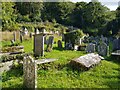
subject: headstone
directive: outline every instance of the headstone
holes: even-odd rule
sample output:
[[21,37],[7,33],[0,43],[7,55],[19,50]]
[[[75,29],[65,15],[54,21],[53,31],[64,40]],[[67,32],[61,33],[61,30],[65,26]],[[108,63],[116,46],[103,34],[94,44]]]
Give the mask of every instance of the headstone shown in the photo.
[[113,42],[113,51],[118,50],[120,50],[120,38],[118,39],[114,39]]
[[61,40],[58,40],[58,48],[62,48],[62,44]]
[[37,88],[37,64],[36,66],[35,60],[32,60],[34,59],[30,56],[25,56],[23,62],[23,75],[24,79],[23,80],[23,84],[25,88],[34,88],[32,89]]
[[74,50],[77,51],[79,46],[78,45],[74,45]]
[[95,44],[91,43],[90,42],[86,48],[86,52],[90,53],[94,53],[95,51]]
[[92,67],[100,63],[101,59],[101,55],[100,57],[98,54],[90,53],[92,54],[88,54],[75,59],[74,59],[70,62],[73,68],[74,66],[75,68],[84,70],[85,69],[86,70],[87,68],[87,70]]
[[62,36],[62,41],[65,41],[65,37],[63,33]]
[[14,45],[15,41],[13,40],[11,40],[11,44]]
[[12,40],[16,41],[16,32],[13,32],[13,35],[14,39]]
[[54,41],[54,37],[52,36],[50,36],[48,40],[47,49],[47,50],[49,53],[52,49]]
[[27,35],[28,35],[28,31],[26,27],[24,30],[24,34]]
[[32,38],[32,33],[30,31],[29,37]]
[[44,55],[44,38],[43,34],[35,34],[34,37],[34,53],[35,57],[39,56],[37,57],[42,56]]
[[22,44],[23,40],[23,36],[21,32],[20,34],[20,41]]
[[98,47],[98,54],[102,56],[107,56],[109,52],[109,46],[107,46],[107,44],[103,42],[99,44]]

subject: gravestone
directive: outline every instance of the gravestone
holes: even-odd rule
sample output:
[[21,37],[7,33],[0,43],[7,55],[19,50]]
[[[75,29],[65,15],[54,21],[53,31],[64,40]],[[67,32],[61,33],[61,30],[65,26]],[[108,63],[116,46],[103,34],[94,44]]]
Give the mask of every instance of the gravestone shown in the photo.
[[74,50],[77,51],[79,46],[78,45],[74,45]]
[[23,40],[23,36],[21,31],[20,33],[20,40],[21,44]]
[[62,36],[62,41],[65,41],[65,37],[63,33]]
[[118,50],[120,50],[120,38],[118,39],[114,39],[113,42],[113,51]]
[[29,37],[32,38],[32,33],[30,31]]
[[62,48],[62,41],[60,40],[58,40],[58,48]]
[[28,35],[28,31],[26,27],[24,30],[24,35]]
[[25,88],[34,88],[32,89],[37,88],[37,66],[35,62],[35,60],[32,60],[34,59],[30,56],[25,56],[23,62],[23,76],[24,80],[23,78],[23,84]]
[[102,56],[107,56],[109,53],[109,46],[107,46],[107,44],[103,42],[99,44],[98,47],[98,54]]
[[90,54],[86,54],[88,55],[81,56],[78,58],[76,58],[72,60],[71,61],[70,63],[73,68],[81,69],[82,70],[87,70],[92,67],[100,63],[101,59],[104,59],[102,57],[97,54],[92,53]]
[[12,40],[16,41],[16,32],[13,32],[13,35],[14,39]]
[[39,56],[37,57],[42,56],[44,55],[44,37],[42,33],[40,34],[35,34],[34,37],[34,56],[36,57]]
[[47,47],[47,50],[49,53],[52,49],[54,41],[54,36],[49,36]]
[[11,45],[13,46],[15,42],[14,40],[11,40]]
[[95,51],[95,44],[91,43],[90,42],[86,48],[86,52],[90,53],[94,53]]

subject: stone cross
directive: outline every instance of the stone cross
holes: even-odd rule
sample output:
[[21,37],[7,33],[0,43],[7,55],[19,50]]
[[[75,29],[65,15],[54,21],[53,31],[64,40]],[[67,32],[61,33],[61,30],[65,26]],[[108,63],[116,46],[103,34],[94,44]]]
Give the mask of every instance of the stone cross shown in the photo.
[[107,56],[109,52],[109,46],[107,46],[107,44],[103,42],[99,44],[98,47],[98,54],[102,56]]
[[95,51],[95,44],[91,43],[90,42],[86,48],[86,52],[90,53],[94,53]]
[[37,69],[36,71],[37,68],[37,64],[36,66],[35,60],[32,60],[34,59],[30,56],[25,56],[23,62],[23,75],[24,79],[23,80],[23,84],[25,88],[37,88]]

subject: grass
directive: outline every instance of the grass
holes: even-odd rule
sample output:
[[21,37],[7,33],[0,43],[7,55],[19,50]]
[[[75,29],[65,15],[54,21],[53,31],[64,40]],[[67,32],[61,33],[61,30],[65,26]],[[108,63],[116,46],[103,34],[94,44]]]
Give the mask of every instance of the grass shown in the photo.
[[[38,67],[38,73],[37,84],[38,88],[120,88],[120,78],[119,74],[120,68],[119,69],[120,62],[119,62],[113,58],[110,57],[105,60],[102,60],[100,64],[93,68],[87,71],[80,71],[71,67],[69,63],[71,59],[76,58],[85,54],[86,54],[85,52],[81,51],[75,51],[59,49],[56,44],[54,44],[54,48],[52,52],[45,52],[45,58],[54,58],[59,59],[53,63],[40,65]],[[22,68],[17,67],[7,72],[4,72],[2,75],[2,85],[3,87],[16,88],[21,88],[23,87],[22,82],[23,84],[23,75]],[[25,41],[20,45],[24,45],[26,53],[27,52],[31,52],[33,48],[33,44],[32,46],[33,40],[29,41]],[[45,67],[47,68],[42,68]]]

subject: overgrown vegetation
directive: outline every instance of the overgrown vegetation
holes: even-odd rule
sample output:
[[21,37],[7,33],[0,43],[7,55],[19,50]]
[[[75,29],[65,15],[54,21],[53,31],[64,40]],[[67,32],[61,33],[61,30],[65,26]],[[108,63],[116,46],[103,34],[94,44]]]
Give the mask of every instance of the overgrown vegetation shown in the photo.
[[[61,49],[57,48],[57,44],[54,44],[54,47],[52,52],[45,52],[45,57],[41,57],[44,58],[54,58],[58,59],[58,60],[52,63],[49,63],[41,65],[38,66],[38,79],[37,77],[38,84],[38,88],[120,88],[120,84],[119,82],[120,78],[119,75],[120,67],[119,69],[120,62],[118,61],[114,58],[110,57],[106,58],[106,60],[102,60],[100,64],[93,68],[92,68],[88,71],[80,71],[70,66],[70,60],[86,54],[84,51],[74,51]],[[9,71],[2,74],[2,87],[7,88],[23,88],[23,73],[22,66],[20,65],[18,65]],[[32,48],[33,42],[32,40],[26,40],[21,44],[25,46],[25,51],[28,52],[32,52]],[[55,41],[59,40],[57,39],[59,38],[55,38]]]
[[[2,24],[3,22],[2,30],[11,30],[9,31],[16,30],[20,30],[20,26],[19,23],[28,22],[34,22],[32,23],[40,22],[44,22],[46,21],[55,23],[59,23],[64,25],[77,27],[83,30],[83,32],[88,33],[91,35],[98,35],[102,34],[106,36],[115,35],[117,35],[119,31],[119,23],[118,23],[120,19],[118,18],[120,17],[119,10],[120,7],[116,8],[118,9],[114,11],[111,11],[106,7],[99,2],[97,1],[95,2],[88,2],[90,3],[84,2],[79,2],[75,3],[69,2],[63,2],[65,3],[57,2],[52,3],[50,2],[14,2],[2,2]],[[31,26],[26,25],[25,26],[29,28],[33,31],[34,29],[34,25],[29,25]],[[46,26],[47,31],[52,29],[49,29],[51,25],[49,25],[50,23]],[[53,28],[51,28],[54,30],[57,28]],[[61,29],[61,27],[59,31],[63,31]],[[55,27],[59,26],[57,25],[55,25]]]

